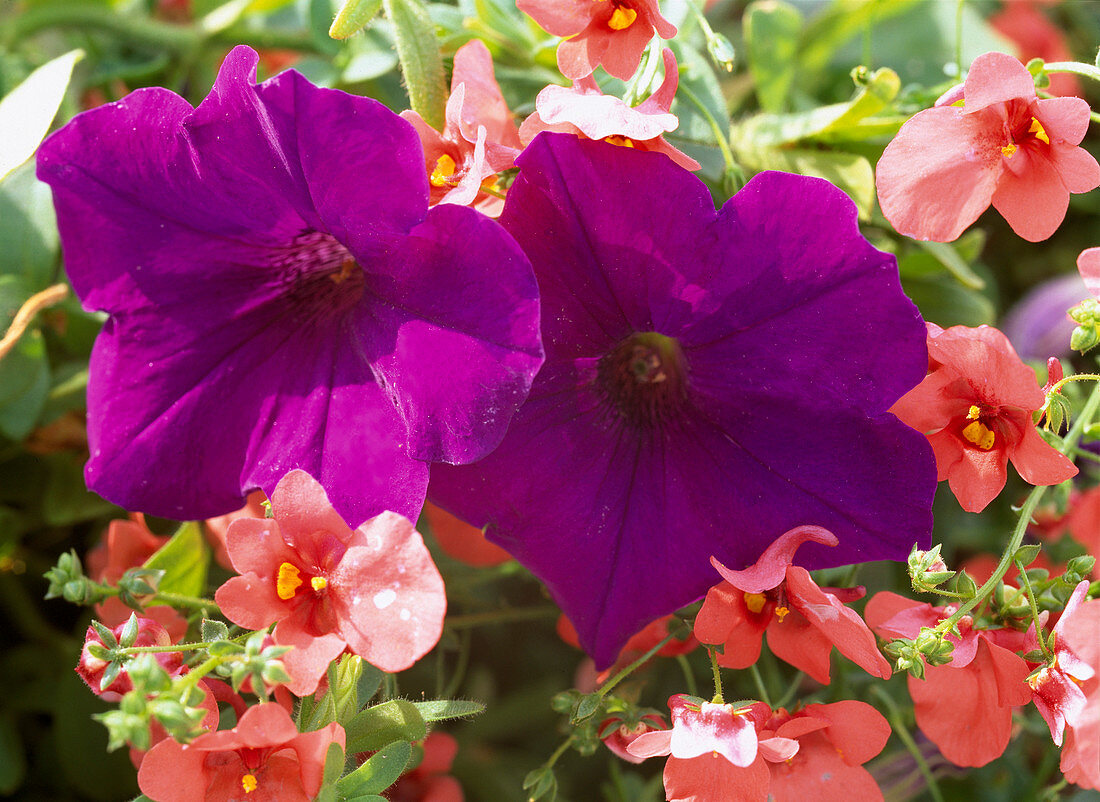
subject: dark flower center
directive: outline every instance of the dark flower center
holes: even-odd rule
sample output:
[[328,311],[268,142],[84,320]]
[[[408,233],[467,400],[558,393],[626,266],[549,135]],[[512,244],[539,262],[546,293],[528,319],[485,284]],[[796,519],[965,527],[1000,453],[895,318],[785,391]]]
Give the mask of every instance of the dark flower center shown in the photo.
[[299,324],[328,321],[340,317],[358,302],[363,292],[364,272],[348,250],[330,235],[315,231],[308,231],[296,236],[289,246],[277,252],[273,263],[286,289],[286,297],[295,322]]
[[687,396],[687,366],[682,349],[675,339],[653,332],[644,332],[632,335],[621,342],[598,362],[597,380],[611,406],[623,418],[637,426],[652,428],[680,408]]

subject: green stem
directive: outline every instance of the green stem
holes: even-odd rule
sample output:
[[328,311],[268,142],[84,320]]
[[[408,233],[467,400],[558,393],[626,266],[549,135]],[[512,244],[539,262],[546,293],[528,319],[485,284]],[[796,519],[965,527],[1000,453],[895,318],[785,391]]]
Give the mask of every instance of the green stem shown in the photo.
[[698,697],[698,689],[696,680],[690,662],[685,655],[681,654],[675,657],[683,673],[687,689],[688,694],[694,697]]
[[1075,374],[1070,376],[1065,377],[1054,384],[1046,394],[1050,396],[1058,392],[1062,386],[1072,381],[1091,380],[1100,382],[1100,374]]
[[712,702],[716,704],[724,704],[723,692],[719,665],[717,659],[717,654],[714,649],[708,647],[707,651],[712,671],[714,694]]
[[760,694],[760,699],[766,703],[770,707],[772,707],[772,703],[763,679],[756,664],[754,662],[749,668],[750,672],[758,693]]
[[563,743],[558,746],[541,768],[546,769],[551,769],[565,752],[568,750],[575,740],[575,735],[570,735]]
[[604,698],[614,687],[647,662],[662,648],[675,638],[676,632],[670,632],[668,635],[633,662],[619,672],[595,692],[600,699]]
[[[945,633],[949,631],[966,615],[985,599],[1000,584],[1021,544],[1034,512],[1048,487],[1044,486],[1035,486],[1029,494],[1020,511],[1019,518],[1008,545],[992,575],[978,590],[974,598],[964,603],[949,617],[938,624],[935,630]],[[1076,447],[1086,426],[1091,422],[1100,406],[1100,384],[1094,390],[1080,414],[1058,449],[1063,454],[1068,454]]]
[[1023,589],[1026,594],[1029,604],[1031,616],[1037,635],[1037,640],[1047,663],[1053,662],[1053,656],[1050,651],[1045,637],[1043,635],[1043,629],[1039,620],[1039,613],[1033,589],[1028,576],[1025,571],[1025,566],[1020,562],[1016,560],[1015,564],[1024,587]]
[[1044,64],[1044,71],[1051,73],[1072,73],[1100,81],[1100,68],[1086,63],[1072,61],[1070,62],[1052,62]]
[[787,708],[794,698],[801,680],[805,676],[802,671],[798,671],[782,697],[777,703],[774,709]]
[[966,0],[958,0],[956,10],[956,15],[955,24],[956,28],[955,35],[955,58],[957,70],[956,77],[961,80],[964,71],[963,62],[963,11]]
[[169,592],[162,592],[158,591],[155,595],[156,600],[165,602],[172,606],[178,606],[198,610],[205,610],[214,614],[221,614],[220,607],[213,601],[208,599]]
[[727,170],[737,173],[741,170],[734,157],[728,141],[727,135],[699,97],[686,86],[682,82],[676,90],[692,103],[707,122],[710,127],[722,154]]
[[534,608],[524,608],[477,613],[450,617],[445,621],[448,629],[461,629],[475,627],[483,625],[506,623],[529,620],[554,618],[560,613],[557,607],[546,606]]
[[906,727],[901,720],[900,713],[891,697],[881,688],[876,685],[871,688],[872,692],[881,700],[886,707],[891,725],[894,730],[914,759],[928,787],[929,791],[935,802],[945,802],[935,778],[923,755]]

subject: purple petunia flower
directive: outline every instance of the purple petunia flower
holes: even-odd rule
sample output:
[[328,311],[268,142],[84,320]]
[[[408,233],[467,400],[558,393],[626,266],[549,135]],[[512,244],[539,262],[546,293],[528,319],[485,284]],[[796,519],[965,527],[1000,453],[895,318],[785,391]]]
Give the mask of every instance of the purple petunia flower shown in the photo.
[[255,487],[270,494],[284,473],[299,467],[317,478],[351,526],[387,508],[416,519],[426,490],[429,460],[463,462],[477,459],[497,445],[542,360],[536,286],[528,259],[498,224],[465,207],[429,207],[421,146],[413,127],[376,101],[314,86],[292,71],[255,86],[256,53],[240,46],[228,55],[210,94],[196,109],[165,88],[140,89],[119,102],[80,115],[41,145],[38,176],[52,186],[69,278],[86,307],[110,313],[92,354],[88,394],[90,458],[85,473],[89,487],[122,506],[174,518],[203,518],[231,511]]
[[914,541],[927,544],[937,472],[926,439],[886,411],[928,371],[924,325],[914,305],[902,294],[893,257],[873,249],[858,232],[855,207],[842,192],[823,180],[781,173],[761,173],[716,214],[706,186],[664,157],[562,135],[541,134],[517,161],[521,169],[500,219],[531,257],[540,286],[547,360],[500,447],[476,466],[433,466],[430,495],[442,506],[480,526],[541,578],[577,628],[582,643],[601,667],[611,664],[623,643],[646,623],[700,597],[718,579],[708,558],[739,567],[751,565],[778,535],[803,523],[823,526],[840,538],[837,548],[808,547],[798,556],[806,568],[880,559],[904,559]]

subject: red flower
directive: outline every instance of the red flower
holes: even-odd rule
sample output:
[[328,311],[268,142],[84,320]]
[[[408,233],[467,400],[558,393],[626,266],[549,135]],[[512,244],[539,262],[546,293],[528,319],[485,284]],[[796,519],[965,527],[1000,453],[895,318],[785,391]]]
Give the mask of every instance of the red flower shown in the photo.
[[1093,676],[1079,683],[1085,698],[1084,708],[1075,721],[1067,723],[1061,755],[1061,771],[1068,781],[1084,788],[1100,790],[1100,636],[1100,600],[1093,599],[1082,603],[1070,617],[1063,616],[1066,620],[1062,628],[1060,641],[1093,671]]
[[[1003,53],[984,53],[973,62],[964,85],[940,98],[935,107],[918,113],[903,126],[878,163],[876,181],[882,212],[899,232],[921,240],[954,241],[992,203],[1018,235],[1032,242],[1046,239],[1057,229],[1066,213],[1070,194],[1087,192],[1100,185],[1100,164],[1079,145],[1089,125],[1089,106],[1083,99],[1071,97],[1038,99],[1032,76],[1018,60]],[[963,106],[950,105],[964,98]]]
[[1022,362],[1004,334],[990,326],[942,328],[928,323],[929,372],[923,382],[900,399],[890,411],[913,428],[926,434],[935,454],[939,480],[945,479],[964,510],[978,513],[1004,488],[1009,460],[1025,480],[1034,485],[1054,485],[1077,474],[1074,464],[1043,440],[1032,421],[1032,412],[1042,407],[1045,398],[1036,381],[1034,371]]
[[[882,801],[883,795],[873,777],[861,765],[880,753],[890,737],[891,729],[885,718],[870,705],[856,701],[844,701],[836,703],[810,705],[792,714],[783,709],[776,710],[758,730],[761,752],[770,772],[769,798],[779,802],[803,802],[809,799],[819,802]],[[796,742],[798,751],[788,757],[778,747],[790,748],[788,742]]]
[[[93,626],[89,626],[79,660],[75,670],[95,694],[110,702],[120,701],[123,695],[134,688],[124,663],[115,680],[101,688],[101,682],[109,662],[92,655],[89,647],[93,644],[108,647]],[[137,635],[133,642],[126,645],[139,647],[158,646],[169,646],[174,642],[167,630],[158,622],[150,618],[138,617],[137,622]],[[156,661],[173,677],[183,672],[181,652],[164,652],[155,654]],[[118,643],[126,626],[125,622],[111,629],[116,641],[112,647]]]
[[[147,527],[142,513],[132,513],[129,520],[114,520],[109,523],[107,531],[100,543],[88,552],[86,559],[89,576],[98,582],[114,586],[128,570],[141,566],[170,539],[166,536],[156,536]],[[176,642],[183,638],[187,630],[187,620],[169,605],[153,605],[144,610],[143,617],[156,621],[167,630],[172,642]],[[125,623],[134,611],[116,596],[110,596],[94,607],[97,618],[108,627],[115,627]]]
[[675,130],[679,124],[678,118],[669,111],[678,86],[678,68],[672,51],[666,48],[662,54],[665,70],[664,79],[659,89],[636,107],[631,107],[618,97],[603,94],[594,78],[590,76],[574,80],[572,88],[551,85],[544,88],[536,98],[536,112],[526,119],[520,129],[520,138],[526,145],[541,131],[575,134],[590,139],[601,139],[608,142],[637,149],[663,153],[687,170],[700,170],[699,163],[669,144],[663,137],[663,133]]
[[423,742],[423,757],[417,768],[403,775],[394,785],[384,792],[384,797],[392,802],[463,802],[465,796],[458,780],[448,774],[458,750],[458,744],[452,736],[440,731],[430,733]]
[[400,114],[414,126],[422,143],[430,186],[430,200],[432,204],[444,202],[462,205],[474,204],[484,212],[498,215],[503,206],[500,200],[481,192],[482,184],[499,172],[512,167],[522,147],[517,129],[494,76],[492,58],[484,43],[474,38],[455,52],[451,89],[445,112],[445,126],[441,134],[431,127],[415,111],[405,111]]
[[646,733],[668,729],[667,724],[660,715],[653,714],[647,714],[630,722],[620,715],[616,715],[604,720],[598,728],[598,736],[609,750],[622,759],[635,764],[643,762],[645,758],[633,755],[628,751],[630,746],[637,738]]
[[795,552],[806,540],[835,547],[838,538],[820,526],[801,526],[786,532],[773,542],[754,565],[742,571],[731,571],[712,557],[712,563],[725,580],[709,591],[695,622],[695,636],[703,643],[724,645],[724,652],[717,657],[721,666],[742,669],[754,664],[759,657],[763,635],[767,631],[770,649],[779,657],[824,684],[829,684],[829,657],[833,646],[870,673],[885,679],[891,676],[891,667],[878,651],[874,636],[860,617],[842,603],[862,596],[862,589],[836,590],[819,588],[806,570],[791,563]]
[[234,568],[243,574],[226,582],[216,593],[215,599],[228,619],[250,630],[278,623],[273,635],[277,644],[295,646],[282,659],[292,680],[288,687],[299,696],[312,693],[328,665],[346,648],[386,672],[405,670],[431,649],[440,637],[446,602],[442,580],[421,538],[408,520],[388,511],[352,530],[334,510],[322,486],[302,470],[294,470],[282,478],[271,497],[275,519],[239,519],[230,526],[226,542]]
[[185,746],[171,739],[162,740],[146,754],[138,774],[140,790],[156,802],[205,802],[237,800],[252,802],[310,802],[318,793],[322,783],[325,757],[330,743],[345,744],[344,729],[334,722],[320,730],[299,734],[289,714],[279,704],[267,703],[247,709],[234,729],[204,734]]
[[[955,645],[951,663],[943,666],[926,666],[924,680],[908,676],[908,685],[919,727],[949,761],[960,766],[981,766],[1002,755],[1010,739],[1012,708],[1030,702],[1031,691],[1027,684],[1028,666],[1015,652],[1023,648],[1023,634],[1012,630],[973,630],[970,618],[965,616],[958,625],[963,637],[947,636]],[[933,627],[950,615],[950,608],[937,608],[887,592],[880,592],[869,601],[865,611],[866,619],[876,633],[885,638],[915,638],[922,627]]]
[[763,760],[758,759],[758,744],[753,707],[735,708],[731,705],[708,703],[677,694],[669,699],[673,729],[650,732],[638,736],[627,749],[630,754],[642,758],[669,755],[664,772],[664,784],[668,802],[719,802],[731,799],[765,801],[768,787],[768,770]]
[[[1056,746],[1062,744],[1064,730],[1068,726],[1076,726],[1085,712],[1086,698],[1082,685],[1096,675],[1096,670],[1071,647],[1064,637],[1064,630],[1078,611],[1088,592],[1089,582],[1083,579],[1076,587],[1053,630],[1053,661],[1028,677],[1028,683],[1034,693],[1033,702],[1047,723]],[[1027,647],[1029,651],[1040,648],[1033,625],[1028,634]],[[1092,631],[1093,637],[1100,638],[1100,628]]]
[[487,540],[483,530],[469,524],[427,500],[424,506],[423,514],[428,523],[429,531],[447,555],[471,566],[484,567],[502,564],[512,559],[504,549]]
[[559,45],[557,52],[558,68],[568,79],[577,80],[590,75],[600,63],[608,73],[625,81],[637,70],[642,54],[655,32],[663,39],[671,39],[678,31],[660,13],[657,0],[517,0],[517,6],[551,34],[568,38]]

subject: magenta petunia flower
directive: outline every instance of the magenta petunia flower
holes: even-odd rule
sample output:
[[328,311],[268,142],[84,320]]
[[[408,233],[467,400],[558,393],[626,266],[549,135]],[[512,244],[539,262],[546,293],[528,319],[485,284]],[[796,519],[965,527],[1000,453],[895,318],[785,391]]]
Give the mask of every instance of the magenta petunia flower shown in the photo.
[[90,459],[84,475],[90,488],[122,506],[174,518],[207,518],[239,509],[247,492],[259,488],[270,494],[283,474],[300,467],[319,479],[341,516],[355,524],[388,508],[415,519],[424,500],[429,460],[464,462],[479,458],[498,443],[540,364],[537,290],[528,261],[518,246],[496,223],[465,207],[428,208],[428,183],[420,143],[412,126],[374,100],[316,87],[292,70],[255,86],[256,52],[239,46],[225,60],[212,92],[196,109],[165,88],[140,89],[120,101],[80,115],[41,145],[37,171],[53,189],[68,275],[86,307],[110,313],[92,354],[88,395]]
[[933,458],[926,441],[887,412],[896,399],[922,380],[927,367],[924,326],[915,308],[901,292],[894,259],[872,248],[858,232],[855,208],[843,193],[823,180],[778,173],[759,174],[716,214],[706,185],[663,156],[545,132],[522,153],[501,221],[530,255],[540,284],[547,361],[500,447],[475,466],[433,469],[433,500],[476,526],[489,525],[488,534],[540,577],[576,627],[582,644],[602,667],[611,663],[626,640],[646,623],[702,596],[713,583],[710,555],[736,569],[752,564],[781,533],[803,524],[822,526],[838,536],[838,548],[809,543],[799,553],[799,564],[813,568],[868,560],[905,558],[913,542],[928,542],[935,481]]

